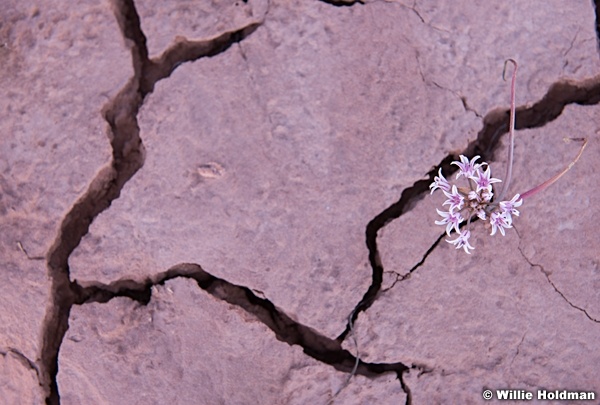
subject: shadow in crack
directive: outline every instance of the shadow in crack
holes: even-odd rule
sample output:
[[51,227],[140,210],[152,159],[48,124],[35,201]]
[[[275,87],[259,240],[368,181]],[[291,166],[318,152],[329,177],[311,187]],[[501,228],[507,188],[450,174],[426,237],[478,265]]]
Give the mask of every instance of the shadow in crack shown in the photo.
[[[84,194],[73,206],[63,219],[56,239],[46,256],[48,271],[51,281],[51,300],[44,317],[39,365],[40,383],[44,390],[47,404],[60,404],[60,399],[56,378],[58,371],[58,356],[61,344],[68,327],[70,311],[73,304],[81,301],[82,290],[76,284],[71,282],[68,261],[69,257],[87,233],[94,218],[111,205],[112,201],[118,198],[123,187],[143,165],[145,155],[137,121],[137,115],[145,98],[153,89],[157,81],[169,76],[179,64],[219,54],[255,31],[259,24],[254,23],[235,31],[228,32],[204,41],[190,41],[180,40],[156,60],[149,60],[145,36],[141,28],[139,16],[132,0],[114,0],[115,15],[124,37],[131,45],[132,61],[135,74],[114,99],[103,108],[103,115],[110,127],[109,137],[112,148],[112,161],[97,174]],[[131,293],[130,297],[142,301],[144,296]]]
[[360,0],[321,0],[322,2],[333,6],[340,7],[348,7],[353,6],[357,4],[364,5],[364,1]]
[[[240,308],[258,319],[274,332],[277,339],[290,345],[299,345],[307,355],[340,371],[349,373],[353,370],[356,359],[351,353],[342,348],[339,341],[323,336],[313,329],[297,322],[292,319],[270,301],[255,295],[250,288],[236,285],[207,273],[199,265],[186,263],[177,265],[164,272],[155,275],[141,282],[127,279],[117,281],[107,285],[94,282],[90,282],[80,285],[75,280],[73,289],[77,296],[75,304],[81,305],[93,302],[106,302],[116,297],[128,297],[146,305],[151,297],[151,288],[155,285],[162,285],[168,280],[180,277],[194,279],[202,289],[214,297]],[[362,375],[371,377],[388,372],[395,372],[401,379],[401,374],[409,368],[402,363],[367,363],[360,361],[356,373]]]
[[202,57],[209,57],[217,55],[225,51],[234,44],[238,43],[253,33],[261,24],[259,23],[253,23],[239,30],[226,32],[211,39],[206,41],[190,41],[180,37],[176,38],[175,43],[160,56],[155,61],[151,61],[142,75],[143,79],[141,84],[142,92],[148,93],[153,91],[154,85],[160,80],[169,76],[180,64],[196,60]]

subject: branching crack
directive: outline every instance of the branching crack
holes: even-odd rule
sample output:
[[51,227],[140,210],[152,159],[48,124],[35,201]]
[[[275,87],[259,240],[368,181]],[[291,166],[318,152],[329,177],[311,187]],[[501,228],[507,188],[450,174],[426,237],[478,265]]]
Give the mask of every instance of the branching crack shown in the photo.
[[156,82],[169,76],[179,64],[219,54],[255,31],[259,24],[253,23],[239,30],[228,32],[204,41],[189,41],[180,38],[156,60],[149,60],[145,36],[141,28],[140,19],[132,0],[113,0],[113,8],[124,38],[131,46],[134,75],[119,93],[103,109],[103,115],[110,127],[109,137],[112,149],[112,160],[92,181],[85,193],[73,206],[63,219],[56,239],[46,256],[48,272],[51,280],[51,300],[44,319],[39,363],[40,384],[45,393],[47,404],[60,404],[60,399],[56,378],[58,371],[58,357],[61,344],[69,325],[69,316],[72,305],[83,301],[87,293],[99,299],[109,299],[111,293],[122,294],[141,301],[150,299],[146,293],[130,288],[126,282],[118,286],[115,292],[84,290],[75,282],[71,282],[68,259],[87,233],[93,220],[119,196],[123,187],[143,165],[145,153],[139,131],[137,116],[145,98],[153,89]]
[[380,291],[383,292],[382,293],[392,289],[397,283],[404,280],[409,279],[413,272],[423,265],[428,256],[430,255],[444,237],[445,233],[442,233],[436,240],[428,249],[423,256],[420,261],[413,266],[407,273],[401,274],[396,273],[396,280],[392,284],[392,285]]
[[[167,281],[179,277],[192,279],[197,282],[198,286],[214,297],[242,309],[258,319],[274,332],[277,339],[290,345],[299,345],[306,354],[321,362],[332,366],[337,370],[348,373],[352,371],[355,365],[356,359],[350,352],[342,348],[341,342],[321,335],[316,331],[293,320],[269,300],[259,297],[249,288],[233,284],[225,280],[216,277],[203,270],[200,265],[185,263],[174,266],[166,271],[152,276],[141,282],[126,279],[117,281],[108,285],[91,281],[82,285],[74,283],[77,294],[76,304],[81,305],[93,302],[105,303],[117,296],[126,296],[146,305],[151,297],[153,285],[162,285]],[[409,368],[402,363],[367,363],[360,361],[355,373],[368,377],[372,377],[389,372],[395,372],[400,380],[402,373]]]
[[[429,81],[430,82],[438,88],[442,90],[447,91],[451,93],[458,98],[459,98],[465,111],[474,113],[479,119],[483,118],[483,116],[478,112],[468,105],[467,99],[465,96],[461,95],[456,91],[445,87],[433,80]],[[421,75],[424,82],[427,83],[428,81],[426,81],[424,76],[422,72],[421,71]]]
[[[334,341],[293,320],[268,300],[257,296],[248,288],[235,285],[211,275],[195,264],[180,264],[141,283],[130,280],[121,280],[109,285],[95,283],[84,286],[70,279],[68,259],[88,232],[92,221],[118,198],[123,187],[143,165],[145,155],[137,120],[137,115],[147,95],[152,92],[157,82],[167,77],[182,63],[217,55],[252,34],[262,23],[254,22],[240,29],[224,33],[204,41],[190,41],[184,38],[177,38],[174,44],[155,60],[149,59],[146,41],[133,0],[113,0],[115,13],[124,37],[131,45],[134,76],[103,110],[103,115],[110,127],[109,137],[112,149],[112,160],[92,181],[85,193],[73,206],[63,219],[55,241],[46,255],[48,273],[51,279],[51,299],[43,324],[40,358],[37,365],[14,351],[16,356],[25,360],[39,375],[41,385],[45,392],[47,404],[60,404],[57,381],[59,349],[69,326],[69,317],[72,306],[93,302],[106,302],[117,296],[125,296],[147,305],[151,297],[151,287],[174,277],[186,277],[194,279],[201,288],[213,296],[241,308],[255,316],[271,329],[280,341],[301,346],[306,354],[341,371],[351,372],[357,359],[340,345],[350,329],[348,328]],[[382,277],[384,269],[377,245],[377,233],[390,222],[409,211],[423,198],[439,168],[450,174],[454,171],[449,164],[457,157],[451,153],[427,174],[427,180],[420,180],[401,192],[400,199],[372,219],[366,227],[366,241],[372,273],[372,283],[354,310],[352,322],[356,321],[358,314],[371,306],[381,290]],[[600,77],[582,82],[559,82],[552,86],[542,100],[532,106],[517,109],[517,129],[530,128],[542,126],[558,117],[566,104],[575,103],[584,105],[597,104],[600,100]],[[500,136],[507,131],[508,110],[491,111],[484,117],[484,126],[476,140],[470,143],[462,153],[468,156],[479,154],[486,160],[492,160]],[[389,372],[395,372],[407,396],[407,404],[411,403],[410,391],[404,382],[403,374],[410,368],[402,363],[367,363],[360,361],[356,373],[370,377]],[[326,3],[337,6],[350,6],[364,3],[360,0],[321,0]],[[409,272],[416,270],[439,243],[441,236]],[[572,306],[582,311],[592,320],[596,322],[586,311],[570,303],[547,276],[554,288]]]
[[395,279],[390,286],[381,290],[381,293],[384,293],[392,289],[398,282],[403,281],[409,278],[410,278],[410,273],[401,274],[394,271],[384,271],[384,275],[386,273],[390,273],[394,275]]
[[[355,308],[352,322],[355,322],[359,313],[369,308],[377,297],[380,291],[383,278],[383,267],[377,243],[377,238],[378,232],[390,222],[409,211],[415,206],[417,202],[423,199],[438,169],[434,168],[427,175],[428,179],[415,182],[412,186],[407,188],[402,191],[400,199],[379,214],[369,222],[366,228],[366,242],[369,253],[369,261],[373,270],[372,275],[372,284],[362,298]],[[445,171],[450,173],[455,170],[450,165],[454,158],[451,156],[447,156],[442,163],[442,166]],[[409,272],[411,272],[422,264],[426,258],[439,242],[439,238],[429,249],[425,254],[422,260]],[[349,332],[349,325],[345,330],[337,339],[343,341]]]
[[[402,191],[400,199],[384,210],[369,222],[366,228],[366,242],[369,254],[369,262],[372,268],[372,282],[368,289],[354,309],[351,321],[354,325],[360,312],[367,310],[373,303],[381,291],[384,269],[378,248],[377,241],[378,232],[389,223],[412,209],[416,203],[425,197],[430,185],[440,169],[449,177],[458,169],[450,164],[458,158],[458,154],[452,153],[443,158],[441,162],[426,174],[426,180],[419,180],[409,187]],[[580,81],[565,80],[553,84],[543,98],[532,106],[520,106],[516,112],[516,128],[521,129],[541,127],[557,118],[568,104],[592,105],[600,103],[600,76]],[[498,109],[490,112],[483,118],[483,128],[478,134],[477,139],[469,143],[464,151],[459,153],[471,158],[476,155],[480,155],[484,161],[494,161],[494,152],[499,146],[500,137],[508,131],[509,109]],[[423,264],[428,255],[432,252],[442,239],[443,235],[428,249],[421,261],[410,270],[409,274]],[[350,331],[350,323],[336,340],[343,341]],[[407,276],[400,276],[398,281],[405,280]]]

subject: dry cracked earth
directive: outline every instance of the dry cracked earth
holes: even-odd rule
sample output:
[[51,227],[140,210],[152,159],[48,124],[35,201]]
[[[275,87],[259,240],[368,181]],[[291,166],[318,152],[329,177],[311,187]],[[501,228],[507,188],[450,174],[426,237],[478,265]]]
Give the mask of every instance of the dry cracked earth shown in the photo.
[[[254,0],[240,1],[64,0],[3,0],[0,12],[0,348],[0,403],[14,404],[481,404],[483,389],[600,391],[600,228],[600,183],[596,171],[600,157],[600,67],[596,5],[588,0],[510,1],[306,1]],[[449,176],[458,155],[481,155],[499,178],[507,166],[509,83],[501,79],[506,58],[518,60],[515,160],[511,194],[528,190],[560,172],[577,155],[579,144],[563,142],[565,137],[585,137],[589,142],[578,163],[549,189],[526,199],[512,230],[492,237],[481,221],[473,223],[471,256],[445,242],[444,229],[434,224],[444,196],[430,195],[428,187],[440,167]]]

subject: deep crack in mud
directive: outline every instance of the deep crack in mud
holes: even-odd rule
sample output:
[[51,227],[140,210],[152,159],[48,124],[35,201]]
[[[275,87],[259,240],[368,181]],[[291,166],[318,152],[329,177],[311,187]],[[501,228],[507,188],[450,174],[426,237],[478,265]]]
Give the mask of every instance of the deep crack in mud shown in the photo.
[[[216,55],[253,32],[259,24],[252,24],[239,30],[226,33],[205,41],[179,41],[155,61],[148,58],[146,39],[141,29],[140,20],[132,0],[115,1],[115,14],[125,39],[131,42],[132,61],[135,74],[115,98],[104,107],[103,114],[110,127],[109,136],[113,152],[112,162],[103,168],[91,183],[83,197],[75,203],[62,222],[58,235],[47,256],[48,273],[51,279],[51,295],[52,299],[43,322],[43,331],[41,339],[40,370],[40,381],[48,404],[57,404],[61,402],[56,379],[58,372],[58,353],[69,324],[69,316],[72,305],[83,301],[86,293],[70,280],[68,258],[88,232],[91,222],[118,197],[124,185],[142,167],[144,160],[144,150],[137,122],[137,114],[145,98],[153,89],[157,81],[169,76],[179,63]],[[143,297],[132,293],[130,297],[139,299]]]
[[[225,280],[216,277],[203,270],[201,265],[185,263],[174,266],[165,272],[159,273],[141,282],[130,280],[120,280],[109,285],[91,282],[81,286],[76,282],[79,300],[76,304],[82,305],[93,302],[107,302],[118,296],[125,296],[144,304],[148,303],[151,297],[151,288],[155,285],[162,285],[167,281],[179,277],[192,279],[196,281],[200,287],[214,297],[236,306],[253,315],[273,331],[277,339],[288,344],[301,346],[306,354],[343,372],[350,372],[354,366],[356,358],[346,350],[341,348],[341,343],[320,334],[316,331],[293,320],[269,300],[259,297],[249,288],[233,284]],[[371,377],[387,372],[403,372],[407,367],[400,363],[382,364],[361,362],[357,370],[358,374]]]
[[[137,115],[147,95],[152,92],[156,83],[167,77],[182,63],[217,55],[250,35],[261,25],[254,22],[239,30],[227,32],[205,41],[191,41],[180,39],[155,60],[149,59],[145,36],[141,29],[140,20],[132,0],[115,1],[115,14],[125,39],[131,43],[134,76],[111,102],[104,107],[103,114],[110,127],[109,137],[113,151],[112,161],[99,172],[82,198],[75,203],[62,222],[59,233],[46,258],[51,282],[51,301],[44,322],[39,369],[40,381],[45,391],[47,404],[59,404],[60,398],[56,379],[58,372],[58,356],[61,344],[69,325],[69,317],[72,306],[95,302],[106,302],[116,297],[126,297],[146,305],[151,300],[151,287],[177,277],[192,278],[206,292],[252,314],[271,329],[278,340],[302,347],[306,354],[345,373],[352,371],[356,358],[340,346],[350,331],[349,325],[334,341],[316,331],[293,320],[271,302],[254,294],[249,288],[235,285],[211,275],[196,264],[180,264],[141,283],[130,280],[122,280],[106,285],[91,282],[84,286],[70,279],[68,259],[87,233],[93,220],[119,196],[123,187],[144,164],[144,148],[139,133]],[[457,154],[450,154],[429,171],[426,180],[420,180],[403,190],[399,200],[385,209],[368,223],[366,230],[366,241],[372,273],[372,283],[353,311],[352,322],[356,321],[359,313],[368,309],[380,294],[384,268],[377,245],[378,232],[389,223],[409,211],[425,196],[439,168],[450,175],[456,169],[449,164],[457,158]],[[530,107],[517,108],[516,129],[540,127],[557,118],[567,104],[591,105],[600,102],[600,77],[580,82],[564,81],[554,84],[540,101]],[[470,143],[462,153],[470,157],[479,154],[485,160],[492,160],[501,136],[508,131],[508,109],[491,111],[483,119],[483,127],[476,140]],[[360,361],[357,374],[371,377],[391,371],[396,374],[407,396],[407,404],[411,404],[411,394],[403,379],[403,373],[416,367],[400,363],[367,363]],[[417,270],[440,242],[441,236],[424,254],[421,260],[408,273]],[[335,6],[350,6],[363,1],[324,1]],[[34,363],[28,361],[29,366],[38,371]]]

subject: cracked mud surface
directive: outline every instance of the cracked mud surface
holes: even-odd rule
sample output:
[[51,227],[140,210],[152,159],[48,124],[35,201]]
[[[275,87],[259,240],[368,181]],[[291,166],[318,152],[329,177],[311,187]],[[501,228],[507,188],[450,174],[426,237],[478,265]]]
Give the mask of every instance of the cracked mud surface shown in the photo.
[[[551,1],[545,11],[526,2],[484,2],[463,6],[411,1],[210,2],[50,1],[43,5],[9,0],[0,12],[0,228],[0,265],[5,277],[0,296],[0,396],[6,404],[153,403],[202,403],[353,404],[480,403],[483,388],[600,390],[595,374],[600,358],[600,235],[595,224],[600,196],[596,172],[600,149],[600,69],[594,3]],[[563,137],[587,137],[590,141],[580,161],[551,188],[526,200],[513,230],[491,239],[481,223],[474,223],[472,256],[453,250],[435,224],[440,196],[429,196],[428,186],[440,166],[446,174],[457,154],[482,155],[498,177],[505,167],[509,88],[501,78],[503,60],[518,59],[516,158],[511,193],[524,192],[560,171],[577,152],[577,145],[563,143]],[[345,385],[357,361],[354,337],[361,355],[354,377]]]

